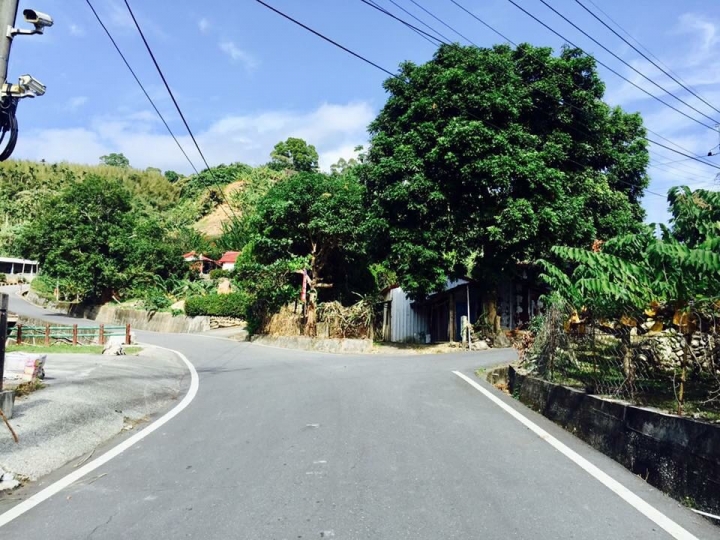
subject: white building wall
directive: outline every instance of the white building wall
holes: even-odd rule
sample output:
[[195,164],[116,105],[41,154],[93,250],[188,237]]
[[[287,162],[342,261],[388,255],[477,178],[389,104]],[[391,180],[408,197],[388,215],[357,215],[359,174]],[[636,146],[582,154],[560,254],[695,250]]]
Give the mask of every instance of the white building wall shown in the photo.
[[400,287],[391,290],[389,295],[391,303],[390,338],[390,342],[424,341],[424,337],[420,339],[419,334],[423,335],[428,332],[427,320],[423,311],[412,309],[412,302]]

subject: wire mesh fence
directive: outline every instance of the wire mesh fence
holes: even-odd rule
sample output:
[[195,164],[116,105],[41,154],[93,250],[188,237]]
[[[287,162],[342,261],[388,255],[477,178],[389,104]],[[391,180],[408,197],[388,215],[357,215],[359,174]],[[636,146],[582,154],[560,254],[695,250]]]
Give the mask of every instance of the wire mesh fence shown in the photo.
[[651,318],[641,325],[627,325],[619,321],[613,323],[593,320],[573,320],[566,309],[554,307],[546,313],[544,323],[538,331],[532,344],[523,354],[523,367],[546,380],[581,389],[589,393],[620,399],[639,405],[650,406],[681,414],[690,414],[698,418],[720,421],[720,337],[716,325],[683,333],[683,328],[666,327]]

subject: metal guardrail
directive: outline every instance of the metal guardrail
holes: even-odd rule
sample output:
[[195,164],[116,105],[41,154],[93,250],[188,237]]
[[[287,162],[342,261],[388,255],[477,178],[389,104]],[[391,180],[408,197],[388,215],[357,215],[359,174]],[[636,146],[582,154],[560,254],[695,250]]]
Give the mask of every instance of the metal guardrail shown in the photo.
[[74,345],[85,343],[97,343],[104,346],[108,337],[122,336],[126,345],[131,344],[131,328],[129,324],[124,326],[100,325],[96,327],[81,327],[77,325],[67,326],[56,326],[48,324],[42,326],[17,324],[8,332],[8,337],[14,340],[18,345],[24,343],[38,344],[40,342],[46,345],[56,342],[62,342]]

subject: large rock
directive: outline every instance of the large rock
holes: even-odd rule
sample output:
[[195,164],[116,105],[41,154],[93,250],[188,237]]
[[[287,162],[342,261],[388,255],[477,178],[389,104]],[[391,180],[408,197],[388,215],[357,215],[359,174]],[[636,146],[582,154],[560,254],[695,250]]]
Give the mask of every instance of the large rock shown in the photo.
[[227,278],[221,278],[218,283],[217,292],[219,294],[230,294],[232,291],[232,286],[230,280]]
[[493,339],[493,346],[496,348],[507,348],[512,347],[512,343],[509,339],[505,334],[505,333],[501,331]]

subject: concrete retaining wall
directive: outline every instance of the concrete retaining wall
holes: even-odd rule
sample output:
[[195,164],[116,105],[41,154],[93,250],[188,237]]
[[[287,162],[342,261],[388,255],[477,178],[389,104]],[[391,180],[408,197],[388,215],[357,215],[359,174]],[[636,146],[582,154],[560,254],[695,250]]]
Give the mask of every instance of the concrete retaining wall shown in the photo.
[[70,316],[94,320],[101,324],[120,325],[130,324],[133,330],[144,330],[168,333],[181,333],[204,332],[210,330],[210,317],[200,317],[174,316],[170,313],[164,312],[150,313],[146,311],[123,308],[109,304],[101,306],[84,306],[80,304],[74,304],[63,302],[56,303],[42,298],[30,290],[25,297],[29,302],[42,307],[66,313]]
[[697,421],[606,400],[518,373],[511,365],[508,371],[509,389],[522,402],[563,427],[605,454],[619,462],[652,485],[679,500],[687,502],[697,509],[720,515],[720,426]]
[[107,304],[102,306],[74,307],[68,312],[72,316],[91,319],[101,323],[122,325],[130,324],[132,329],[144,330],[167,333],[183,333],[202,332],[210,330],[210,317],[200,317],[174,316],[170,313],[164,312],[150,313],[146,311],[122,308]]
[[287,348],[334,353],[367,353],[372,351],[373,341],[368,339],[320,339],[303,336],[275,336],[259,335],[253,337],[252,341],[258,344]]

